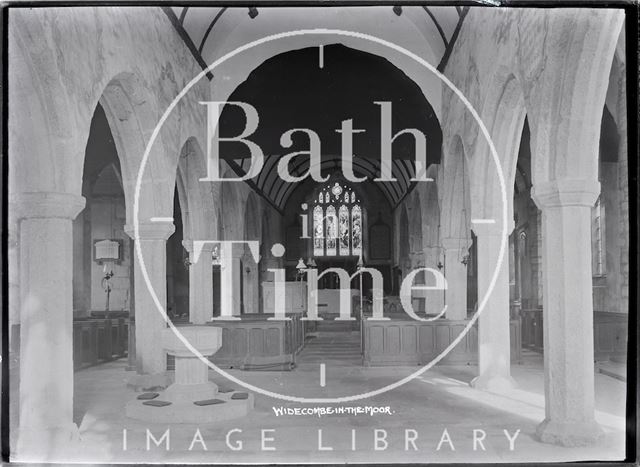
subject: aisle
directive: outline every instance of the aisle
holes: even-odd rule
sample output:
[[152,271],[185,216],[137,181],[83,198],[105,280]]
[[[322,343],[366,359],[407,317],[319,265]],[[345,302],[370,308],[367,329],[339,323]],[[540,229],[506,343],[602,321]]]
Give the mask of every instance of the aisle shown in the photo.
[[362,366],[362,358],[360,348],[360,333],[357,331],[325,331],[321,330],[317,332],[317,337],[308,337],[303,350],[296,358],[296,363],[298,366],[315,365],[322,363],[333,366]]

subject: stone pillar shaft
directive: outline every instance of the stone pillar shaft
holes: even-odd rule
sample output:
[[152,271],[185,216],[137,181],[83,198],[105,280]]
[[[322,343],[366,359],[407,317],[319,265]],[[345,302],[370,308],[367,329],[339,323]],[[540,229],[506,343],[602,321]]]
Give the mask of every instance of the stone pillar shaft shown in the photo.
[[86,201],[81,196],[59,193],[27,193],[14,197],[11,202],[19,222],[20,300],[20,413],[17,451],[21,460],[50,460],[58,453],[62,453],[77,436],[77,428],[73,422],[73,300],[72,221],[83,208]]
[[221,247],[221,260],[222,264],[221,271],[221,291],[220,295],[221,301],[221,319],[229,319],[229,317],[239,317],[241,313],[241,302],[242,298],[241,291],[242,272],[241,263],[241,258],[244,252],[240,247],[235,245],[226,244]]
[[199,358],[196,358],[192,355],[188,357],[176,356],[175,375],[175,384],[200,384],[207,383],[208,379],[208,366],[202,362]]
[[447,288],[445,292],[445,304],[447,307],[445,318],[452,320],[463,320],[467,319],[467,270],[465,265],[460,262],[466,251],[460,239],[443,239],[444,257],[445,255],[443,273],[447,282]]
[[[426,302],[426,311],[430,314],[439,314],[443,309],[445,305],[445,290],[430,290],[425,292]],[[439,256],[440,248],[436,247],[426,247],[424,250],[425,266],[438,271],[438,263],[443,260]],[[428,284],[432,284],[434,279],[432,276],[427,279]],[[444,271],[439,270],[441,274]]]
[[204,324],[212,320],[213,309],[213,271],[211,254],[213,250],[213,244],[205,243],[199,256],[196,261],[193,248],[193,242],[185,240],[183,244],[186,250],[188,251],[191,264],[189,268],[189,316],[191,324]]
[[126,232],[139,243],[149,283],[145,280],[142,270],[136,247],[134,247],[134,288],[136,319],[135,333],[136,341],[136,363],[138,371],[143,374],[157,374],[166,372],[166,354],[162,346],[161,333],[166,327],[166,322],[152,297],[149,286],[150,284],[160,304],[166,312],[166,241],[175,229],[173,224],[159,223],[139,224],[139,239],[135,239],[133,226],[125,226]]
[[594,419],[594,349],[591,252],[591,211],[599,192],[599,183],[591,180],[564,180],[543,183],[534,187],[532,196],[542,211],[542,247],[544,304],[543,320],[544,332],[545,400],[545,420],[538,428],[538,435],[542,441],[565,445],[586,445],[592,443],[601,432]]
[[244,313],[259,313],[259,281],[258,266],[253,259],[250,252],[244,254],[242,259],[243,271],[243,293]]
[[[487,299],[478,320],[478,352],[479,376],[471,383],[474,387],[495,392],[506,392],[516,385],[510,375],[510,330],[509,293],[508,244],[506,245],[502,262],[498,266],[498,258],[503,237],[498,226],[478,224],[473,227],[477,237],[478,265],[478,307],[486,295]],[[488,294],[490,283],[499,266],[493,290]]]

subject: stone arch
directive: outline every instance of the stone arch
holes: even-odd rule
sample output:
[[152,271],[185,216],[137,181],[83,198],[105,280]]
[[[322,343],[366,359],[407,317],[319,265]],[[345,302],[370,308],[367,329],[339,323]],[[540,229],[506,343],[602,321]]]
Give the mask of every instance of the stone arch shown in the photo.
[[[221,209],[219,211],[220,216],[218,220],[222,227],[222,239],[229,241],[235,240],[237,241],[245,239],[244,233],[243,216],[237,216],[236,213],[244,212],[245,205],[243,204],[242,197],[236,182],[224,181],[226,182],[219,182],[220,202]],[[234,175],[230,169],[227,169],[221,177],[226,178]]]
[[181,207],[183,214],[183,219],[188,220],[188,225],[184,225],[185,238],[207,240],[215,238],[215,222],[214,199],[211,182],[203,182],[198,180],[206,175],[204,154],[198,141],[195,137],[190,137],[185,141],[180,152],[177,172],[179,192],[187,205]]
[[409,222],[410,248],[410,253],[413,255],[421,254],[423,246],[423,228],[422,205],[419,192],[415,189],[409,204],[411,212],[411,218]]
[[439,243],[440,227],[440,208],[438,195],[437,174],[437,167],[433,165],[427,170],[427,176],[435,180],[425,184],[422,196],[423,201],[422,208],[423,217],[422,220],[423,242],[423,247],[437,247]]
[[[43,25],[36,21],[28,20],[20,14],[14,14],[11,23],[8,55],[12,63],[12,73],[22,78],[10,82],[9,119],[9,135],[12,142],[9,148],[13,175],[9,179],[11,193],[44,191],[77,194],[81,194],[84,155],[90,123],[94,108],[72,103],[57,71],[56,54],[47,41],[32,39],[44,37]],[[37,172],[32,171],[32,167],[39,167]]]
[[[178,198],[177,202],[180,208],[182,223],[182,229],[184,240],[190,239],[194,239],[191,211],[193,209],[190,196],[188,180],[186,179],[186,175],[181,169],[180,171],[180,165],[176,177],[176,188],[175,192]],[[176,202],[174,199],[174,206]],[[174,223],[176,221],[174,217]]]
[[[147,144],[148,127],[157,120],[157,112],[149,93],[133,73],[124,72],[117,75],[110,80],[99,99],[100,103],[103,107],[114,136],[114,141],[121,161],[123,182],[127,207],[127,223],[131,225],[133,218],[133,200],[138,169]],[[148,222],[150,217],[159,216],[170,216],[172,211],[176,172],[169,157],[165,152],[160,137],[154,143],[141,184],[139,207],[139,222]]]
[[[441,239],[455,239],[460,241],[470,238],[469,232],[470,210],[471,203],[470,198],[469,163],[463,141],[459,135],[455,135],[452,139],[445,156],[442,177],[442,207],[440,213]],[[461,248],[467,248],[471,245],[461,244]]]
[[[515,180],[518,155],[526,113],[525,103],[523,91],[519,81],[513,73],[509,73],[505,79],[501,91],[497,96],[495,103],[487,103],[487,113],[493,116],[484,121],[490,125],[488,128],[501,166],[506,190],[508,232],[513,228],[513,192]],[[495,219],[497,224],[501,225],[502,215],[502,194],[498,177],[497,167],[485,139],[478,140],[477,150],[472,162],[471,193],[471,210],[473,218],[484,219]]]
[[[12,73],[22,79],[11,80],[9,105],[12,167],[11,192],[48,192],[80,194],[84,155],[91,118],[99,101],[107,111],[109,105],[103,101],[110,86],[119,82],[134,103],[129,109],[134,111],[142,133],[148,136],[159,117],[157,110],[165,108],[188,77],[195,76],[199,68],[188,52],[187,46],[174,35],[175,47],[166,49],[167,59],[161,62],[152,50],[136,48],[139,53],[131,53],[127,48],[132,42],[142,47],[154,47],[162,37],[163,28],[151,28],[149,41],[143,44],[136,41],[140,23],[170,25],[169,18],[159,9],[150,9],[144,12],[131,8],[119,10],[117,15],[111,8],[88,7],[71,15],[63,9],[34,9],[16,10],[9,25],[9,56],[12,62]],[[209,90],[208,83],[201,83],[175,110],[181,133],[194,134],[187,128],[204,130],[203,113],[195,111],[199,109],[198,101],[206,100]],[[155,206],[148,208],[152,215],[168,215],[171,210],[174,171],[170,171],[161,201],[155,199]],[[177,163],[179,136],[164,131],[159,135],[156,152],[163,153],[162,146],[173,147],[167,167],[175,169]],[[130,150],[127,155],[118,147],[121,157],[134,160],[142,155],[141,151]],[[110,119],[110,126],[114,135],[120,131],[117,119]],[[74,50],[73,61],[58,51],[66,48]],[[158,154],[151,158],[154,164],[161,158]],[[38,174],[29,169],[39,166]],[[181,67],[172,67],[172,63],[179,63]],[[147,75],[156,77],[145,81]]]
[[[611,113],[619,128],[626,126],[626,62],[620,44],[616,49],[612,62],[609,78],[605,104]],[[624,37],[621,33],[621,38]]]
[[[532,165],[532,175],[534,190],[542,183],[554,183],[559,180],[572,179],[591,183],[597,181],[598,147],[601,112],[605,102],[608,80],[616,45],[624,19],[621,11],[603,10],[604,11],[558,12],[548,19],[549,37],[545,49],[544,62],[526,73],[522,80],[529,85],[525,92],[526,105],[531,127]],[[574,23],[572,27],[566,23]]]
[[[280,17],[268,22],[261,22],[262,18],[270,14],[269,10],[262,10],[257,21],[247,22],[233,14],[246,16],[240,12],[227,11],[216,25],[213,34],[208,43],[216,46],[208,45],[203,51],[206,61],[210,63],[227,53],[254,40],[270,35],[298,29],[326,28],[360,32],[394,42],[407,49],[434,65],[438,63],[443,51],[432,49],[431,41],[425,39],[423,33],[411,19],[403,14],[400,18],[391,16],[384,22],[388,27],[381,29],[376,26],[379,22],[369,23],[362,21],[362,14],[369,14],[361,11],[359,15],[352,14],[339,16],[326,14],[321,11],[312,16],[306,11],[302,12],[291,11],[284,23]],[[307,47],[338,43],[348,47],[385,58],[402,71],[419,86],[439,118],[441,114],[442,86],[439,78],[411,59],[385,46],[362,39],[338,35],[326,35],[318,36],[306,35],[280,39],[251,49],[221,65],[218,74],[225,76],[225,80],[215,80],[216,85],[212,89],[214,100],[225,101],[239,84],[247,79],[251,71],[270,58],[282,53]]]
[[408,213],[405,204],[400,207],[400,212],[398,218],[398,257],[397,261],[398,265],[401,269],[405,269],[410,253],[410,239]]

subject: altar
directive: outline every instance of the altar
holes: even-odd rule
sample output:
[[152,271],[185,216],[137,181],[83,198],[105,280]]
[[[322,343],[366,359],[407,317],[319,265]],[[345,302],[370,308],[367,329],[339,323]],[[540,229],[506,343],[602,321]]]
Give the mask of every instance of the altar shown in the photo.
[[[303,281],[290,281],[284,283],[284,311],[287,316],[294,314],[306,314],[308,310],[307,289],[307,283]],[[331,319],[335,319],[340,312],[340,289],[317,289],[318,316],[326,315]],[[275,300],[276,288],[274,282],[262,282],[263,298],[263,314],[273,315],[275,310]],[[350,315],[353,316],[353,306],[354,300],[359,299],[360,291],[355,289],[348,290],[350,298]]]

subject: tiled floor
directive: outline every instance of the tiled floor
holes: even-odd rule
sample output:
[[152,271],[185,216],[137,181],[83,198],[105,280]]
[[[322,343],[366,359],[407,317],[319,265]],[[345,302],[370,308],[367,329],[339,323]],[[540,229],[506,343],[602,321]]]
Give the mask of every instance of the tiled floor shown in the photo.
[[[125,384],[130,375],[123,360],[80,371],[75,376],[75,409],[82,439],[81,443],[67,458],[78,462],[195,462],[218,463],[241,462],[280,463],[319,462],[510,462],[618,459],[624,458],[625,383],[602,374],[596,374],[597,418],[607,434],[600,443],[583,448],[566,448],[539,443],[534,437],[535,427],[544,417],[543,376],[541,357],[536,354],[526,354],[522,365],[512,365],[512,373],[520,387],[507,397],[474,390],[468,383],[475,375],[476,367],[437,366],[396,389],[367,399],[330,404],[290,402],[255,393],[256,408],[249,416],[216,425],[155,425],[125,418],[124,404],[137,394]],[[319,385],[319,365],[307,362],[291,372],[243,372],[235,369],[229,373],[248,383],[274,392],[301,397],[340,397],[377,389],[394,382],[416,371],[420,367],[367,368],[359,366],[326,365],[326,387]],[[390,414],[364,415],[276,415],[274,411],[282,407],[300,408],[310,406],[368,406],[389,407]],[[151,444],[147,451],[147,429],[157,439],[170,428],[170,450]],[[211,371],[210,378],[222,386],[239,387]],[[474,447],[474,430],[484,430],[486,438]],[[386,449],[376,451],[376,429],[378,438],[386,438]],[[511,451],[504,430],[512,437],[520,429]],[[443,441],[445,428],[451,442]],[[128,445],[123,450],[124,428]],[[385,443],[378,439],[377,448],[383,448]],[[482,437],[482,432],[476,431],[476,438]]]

